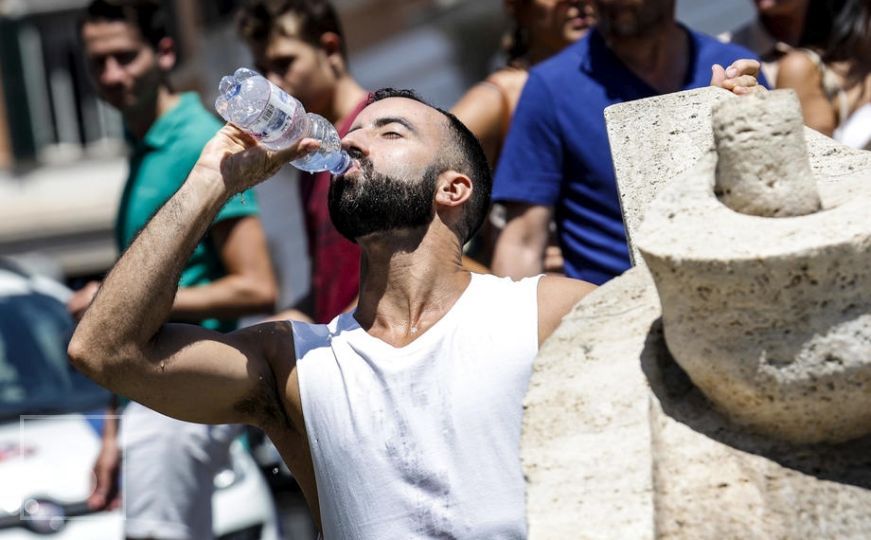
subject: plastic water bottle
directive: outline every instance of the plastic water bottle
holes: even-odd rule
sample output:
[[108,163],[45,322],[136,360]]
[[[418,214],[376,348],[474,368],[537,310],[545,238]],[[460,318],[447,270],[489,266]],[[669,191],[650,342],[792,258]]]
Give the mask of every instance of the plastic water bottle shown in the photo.
[[215,103],[216,110],[223,118],[251,134],[268,148],[275,150],[286,148],[302,138],[312,138],[320,141],[320,148],[290,163],[296,167],[307,172],[329,171],[334,174],[340,174],[346,171],[351,163],[350,157],[341,147],[340,139],[333,125],[323,117],[312,113],[306,113],[301,103],[259,74],[249,69],[239,67],[233,75],[222,77],[219,86],[219,95]]

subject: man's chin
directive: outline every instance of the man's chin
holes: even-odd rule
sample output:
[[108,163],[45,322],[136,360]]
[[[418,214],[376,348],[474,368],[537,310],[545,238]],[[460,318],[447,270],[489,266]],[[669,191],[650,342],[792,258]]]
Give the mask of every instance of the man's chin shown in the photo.
[[105,89],[99,92],[98,94],[101,99],[113,107],[119,109],[126,109],[136,104],[135,96],[133,96],[124,90],[118,87],[110,89]]
[[612,22],[608,27],[611,36],[622,38],[631,38],[638,37],[644,34],[644,29],[641,28],[636,19],[632,18],[628,18]]

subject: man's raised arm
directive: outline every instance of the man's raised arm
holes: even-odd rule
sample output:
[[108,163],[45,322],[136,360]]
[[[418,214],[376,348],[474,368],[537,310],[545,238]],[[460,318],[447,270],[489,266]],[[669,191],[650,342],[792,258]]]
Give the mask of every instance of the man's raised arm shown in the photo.
[[171,309],[181,271],[194,248],[228,198],[272,176],[282,165],[317,146],[317,141],[305,139],[293,147],[279,152],[268,151],[246,134],[229,125],[218,132],[206,146],[185,183],[151,220],[112,269],[95,299],[78,326],[69,346],[70,359],[78,369],[102,385],[160,412],[183,420],[208,423],[255,422],[260,412],[250,404],[263,402],[257,397],[276,390],[267,359],[270,351],[293,342],[286,324],[263,325],[224,335],[191,325],[165,324]]

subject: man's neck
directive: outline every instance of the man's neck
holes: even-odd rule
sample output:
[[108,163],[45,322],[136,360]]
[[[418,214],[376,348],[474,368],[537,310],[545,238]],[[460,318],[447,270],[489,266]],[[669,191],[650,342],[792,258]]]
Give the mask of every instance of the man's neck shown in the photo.
[[353,79],[349,74],[345,74],[338,79],[329,109],[322,115],[334,124],[338,124],[354,111],[359,104],[369,93]]
[[426,232],[412,232],[400,234],[391,233],[375,240],[369,239],[361,244],[363,259],[359,303],[354,315],[359,324],[370,334],[396,347],[401,347],[413,341],[442,318],[451,308],[470,282],[471,275],[462,268],[459,242],[446,236],[451,232],[440,233]]
[[158,118],[176,106],[180,99],[180,95],[171,91],[167,86],[160,86],[153,102],[144,104],[140,109],[122,112],[128,130],[138,139],[143,139],[148,131]]
[[779,42],[785,43],[791,46],[798,46],[802,36],[806,15],[806,9],[801,9],[793,13],[777,15],[772,17],[760,16],[760,21],[765,29],[773,38]]
[[689,34],[674,21],[670,20],[638,37],[605,38],[609,48],[623,62],[626,67],[660,93],[670,93],[681,89],[689,67]]

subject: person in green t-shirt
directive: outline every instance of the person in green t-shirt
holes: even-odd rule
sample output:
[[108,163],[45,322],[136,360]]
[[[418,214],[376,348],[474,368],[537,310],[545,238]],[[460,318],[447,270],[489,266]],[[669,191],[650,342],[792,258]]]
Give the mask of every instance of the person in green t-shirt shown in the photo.
[[[264,236],[257,217],[258,209],[253,193],[249,190],[230,200],[218,214],[208,236],[199,243],[184,269],[179,282],[180,290],[174,309],[174,317],[199,323],[205,327],[227,332],[236,328],[235,316],[256,312],[272,312],[274,281],[269,274],[270,269]],[[131,135],[133,151],[130,160],[130,172],[122,194],[115,230],[116,240],[120,251],[124,250],[157,211],[180,187],[206,143],[223,125],[206,110],[195,93],[178,94],[175,104],[158,117],[141,139]],[[245,268],[246,256],[248,261],[264,265]],[[228,240],[236,242],[236,246],[228,246]],[[232,272],[237,268],[243,272]]]
[[[129,175],[122,195],[115,230],[119,250],[125,250],[148,221],[181,186],[192,169],[205,143],[220,129],[221,123],[204,108],[195,93],[175,93],[166,78],[176,61],[174,42],[165,29],[165,14],[159,2],[146,0],[94,0],[87,8],[79,28],[88,66],[99,96],[121,112],[132,149]],[[215,467],[226,460],[229,443],[236,432],[231,426],[203,426],[175,421],[133,402],[125,408],[121,426],[124,432],[126,514],[125,533],[128,538],[212,538],[211,497]],[[197,323],[211,329],[225,331],[235,330],[235,319],[246,314],[273,312],[278,291],[254,195],[246,191],[229,201],[218,213],[205,237],[200,241],[183,270],[172,310],[173,320]],[[117,505],[117,478],[120,461],[117,422],[107,421],[104,431],[104,442],[94,470],[98,482],[88,504],[95,509]],[[93,281],[76,293],[67,307],[79,319],[100,287]]]

